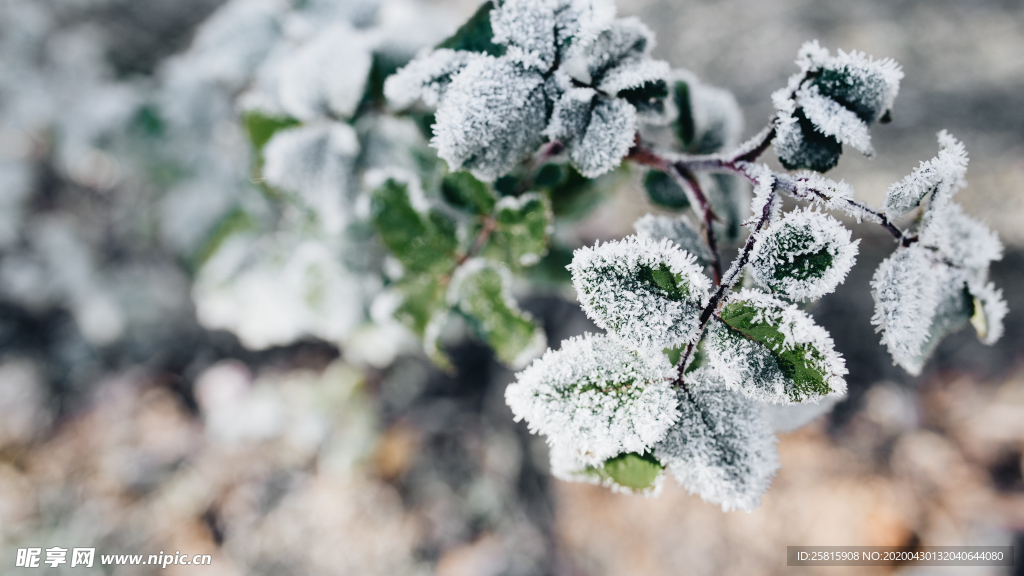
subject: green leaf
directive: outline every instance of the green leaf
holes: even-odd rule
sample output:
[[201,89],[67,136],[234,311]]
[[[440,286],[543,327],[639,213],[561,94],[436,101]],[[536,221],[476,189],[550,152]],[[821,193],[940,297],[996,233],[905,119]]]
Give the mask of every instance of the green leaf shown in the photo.
[[652,203],[666,208],[677,209],[685,209],[691,205],[685,192],[671,176],[659,170],[649,170],[644,177],[643,184]]
[[250,111],[243,114],[243,123],[256,152],[259,154],[275,133],[281,130],[299,125],[300,123],[297,119],[289,117],[283,117],[267,115],[259,111]]
[[408,184],[394,179],[389,179],[371,193],[371,219],[385,246],[409,271],[441,275],[446,274],[454,267],[455,255],[458,244],[454,222],[436,209],[427,209],[422,212],[414,206],[410,197]]
[[611,481],[620,486],[633,490],[640,491],[653,487],[664,469],[660,462],[651,454],[647,452],[640,454],[632,452],[614,457],[605,461],[602,467],[587,467],[586,473],[597,477],[604,481]]
[[448,303],[466,318],[479,337],[491,347],[502,362],[516,369],[523,367],[546,348],[546,339],[544,333],[517,305],[510,295],[511,278],[507,271],[495,264],[482,259],[473,259],[462,265],[453,276],[448,293]]
[[478,180],[468,172],[460,171],[448,174],[442,180],[441,189],[442,195],[449,204],[464,211],[480,215],[489,214],[497,201],[496,197],[486,184]]
[[620,91],[617,96],[624,99],[635,107],[640,114],[651,113],[660,115],[665,112],[666,99],[669,95],[668,83],[661,79],[646,82],[640,86]]
[[484,252],[485,255],[505,263],[513,269],[535,265],[546,255],[548,247],[548,239],[553,219],[549,201],[546,197],[532,192],[518,198],[510,197],[503,198],[497,205],[493,216],[494,228]]
[[469,51],[486,53],[496,57],[504,55],[506,48],[493,42],[493,32],[491,26],[490,13],[495,7],[494,1],[490,0],[482,5],[453,35],[436,46],[436,48],[446,48],[459,51]]
[[779,369],[792,384],[787,391],[792,401],[800,401],[804,398],[823,396],[832,391],[825,375],[815,367],[825,363],[821,352],[809,344],[797,344],[787,348],[785,344],[785,337],[780,331],[778,326],[767,322],[760,322],[756,319],[762,315],[757,308],[743,301],[727,304],[722,310],[720,317],[731,329],[764,346],[769,350]]
[[784,149],[785,153],[780,154],[779,160],[787,170],[806,169],[824,173],[836,166],[842,153],[842,145],[836,138],[818,132],[804,113],[802,108],[798,108],[794,115],[797,120],[797,130],[790,133]]
[[884,104],[884,96],[887,91],[887,83],[881,73],[863,68],[857,68],[856,73],[844,67],[820,70],[811,80],[810,84],[818,87],[821,94],[830,98],[854,113],[867,124],[874,122],[876,118],[891,111],[881,109]]
[[815,279],[821,277],[833,266],[833,257],[826,246],[813,253],[808,253],[808,248],[815,244],[815,237],[808,231],[790,226],[786,230],[790,234],[781,234],[777,243],[778,249],[781,253],[790,254],[790,260],[778,263],[775,268],[773,275],[774,279],[780,281],[790,277],[799,280]]

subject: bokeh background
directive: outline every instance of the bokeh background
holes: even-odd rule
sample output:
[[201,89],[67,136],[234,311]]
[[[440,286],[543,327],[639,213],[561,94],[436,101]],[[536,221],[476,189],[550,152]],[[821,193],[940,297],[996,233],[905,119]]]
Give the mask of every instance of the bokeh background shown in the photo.
[[[502,390],[514,377],[471,338],[450,342],[455,377],[435,370],[420,353],[400,353],[388,362],[311,337],[286,346],[250,351],[230,332],[204,329],[197,321],[191,291],[194,271],[181,256],[191,224],[217,208],[222,189],[215,185],[188,193],[167,185],[153,159],[172,157],[215,184],[221,172],[241,169],[248,160],[244,146],[240,168],[206,147],[239,149],[230,103],[215,88],[192,92],[196,110],[186,145],[171,149],[145,136],[147,103],[168,97],[173,104],[185,101],[175,83],[208,73],[222,86],[245,81],[195,68],[181,54],[195,53],[195,32],[222,0],[0,0],[0,572],[20,573],[13,550],[23,546],[97,547],[97,554],[179,551],[213,555],[213,566],[167,568],[166,573],[243,574],[438,574],[444,576],[872,573],[872,574],[1024,574],[1024,568],[786,568],[786,545],[1024,545],[1024,4],[1007,0],[824,0],[637,1],[619,4],[620,13],[639,15],[658,35],[656,55],[734,92],[752,135],[770,115],[770,91],[784,84],[797,49],[804,41],[895,58],[906,72],[892,123],[872,131],[877,157],[871,160],[847,153],[833,175],[847,179],[864,201],[878,205],[889,185],[935,154],[935,133],[944,127],[964,141],[971,156],[969,187],[958,196],[966,210],[998,230],[1008,249],[991,275],[1010,305],[1005,337],[994,347],[981,346],[967,330],[947,338],[919,378],[893,367],[870,323],[873,268],[894,248],[890,238],[870,225],[854,226],[862,255],[845,285],[812,311],[847,359],[850,396],[830,414],[780,440],[782,467],[759,510],[749,513],[724,513],[668,482],[660,499],[621,495],[588,485],[560,483],[547,474],[547,446],[513,421]],[[634,219],[652,209],[629,182],[578,226],[583,241],[629,234]],[[543,323],[551,344],[591,328],[568,293],[531,293],[522,305]],[[411,28],[443,38],[477,7],[473,1],[429,2],[430,22],[416,20]],[[76,574],[153,574],[153,567],[35,569]],[[260,34],[255,24],[238,30],[243,38]],[[406,4],[388,7],[400,21]]]

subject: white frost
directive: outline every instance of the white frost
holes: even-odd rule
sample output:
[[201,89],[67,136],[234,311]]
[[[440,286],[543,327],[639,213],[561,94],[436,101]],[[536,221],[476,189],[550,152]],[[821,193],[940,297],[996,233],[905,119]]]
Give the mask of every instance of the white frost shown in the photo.
[[714,373],[700,369],[688,375],[686,386],[676,391],[680,417],[663,440],[654,447],[654,454],[684,488],[707,501],[721,506],[724,511],[738,510],[751,511],[759,505],[761,496],[766,492],[779,466],[776,438],[758,405],[741,395],[723,388],[723,384]]
[[[701,304],[707,296],[710,282],[703,274],[694,257],[669,240],[654,241],[648,238],[630,236],[623,239],[576,250],[569,268],[582,309],[597,325],[628,345],[641,350],[657,350],[689,343],[698,337]],[[672,276],[680,294],[678,299],[656,285],[651,272],[667,271]]]
[[560,350],[551,350],[516,375],[517,381],[506,388],[505,398],[517,420],[526,420],[532,433],[546,434],[551,445],[559,445],[574,451],[585,463],[596,464],[625,452],[644,452],[661,439],[680,414],[669,381],[676,372],[663,355],[641,355],[602,335],[587,335],[563,341]]

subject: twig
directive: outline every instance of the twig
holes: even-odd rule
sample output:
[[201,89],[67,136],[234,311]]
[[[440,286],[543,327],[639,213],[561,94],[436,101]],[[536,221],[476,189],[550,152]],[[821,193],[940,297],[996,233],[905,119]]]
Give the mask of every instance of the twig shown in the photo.
[[[699,332],[702,334],[713,314],[728,292],[736,283],[744,266],[749,262],[749,258],[759,234],[770,220],[777,197],[774,188],[763,208],[761,216],[750,232],[740,253],[730,266],[722,280],[701,312]],[[677,366],[677,375],[674,386],[683,386],[685,369],[687,362],[693,351],[699,338],[688,344]]]

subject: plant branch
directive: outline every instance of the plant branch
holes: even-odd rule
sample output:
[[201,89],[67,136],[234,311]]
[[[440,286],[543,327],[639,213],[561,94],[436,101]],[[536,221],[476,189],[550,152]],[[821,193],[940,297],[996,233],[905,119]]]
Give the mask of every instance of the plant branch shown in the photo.
[[[750,256],[759,234],[770,221],[777,195],[773,189],[762,210],[762,214],[750,232],[738,256],[733,262],[702,311],[700,317],[700,333],[702,334],[714,312],[727,294],[739,279],[741,271],[749,261]],[[700,338],[699,337],[694,341],[688,344],[677,367],[677,375],[674,386],[683,386],[685,369],[687,362]]]

